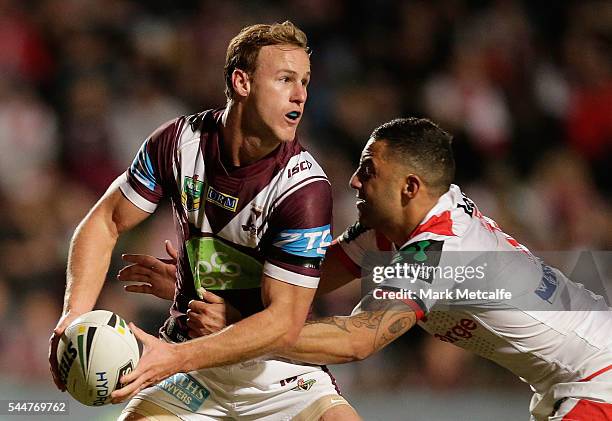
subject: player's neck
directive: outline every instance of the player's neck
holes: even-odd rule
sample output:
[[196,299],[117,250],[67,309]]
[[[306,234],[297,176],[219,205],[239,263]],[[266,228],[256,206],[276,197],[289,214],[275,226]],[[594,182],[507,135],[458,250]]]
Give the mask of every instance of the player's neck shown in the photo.
[[241,107],[230,101],[227,106],[222,117],[223,128],[222,128],[224,143],[221,147],[222,151],[222,161],[226,164],[235,167],[246,166],[261,159],[278,147],[279,141],[266,141],[260,136],[249,134],[246,130],[246,126],[243,121],[245,117]]
[[385,234],[389,240],[393,241],[398,247],[403,246],[411,237],[415,229],[422,223],[429,212],[437,203],[437,199],[424,194],[425,197],[422,197],[417,200],[413,200],[405,207],[401,218],[394,227],[389,227],[388,234]]

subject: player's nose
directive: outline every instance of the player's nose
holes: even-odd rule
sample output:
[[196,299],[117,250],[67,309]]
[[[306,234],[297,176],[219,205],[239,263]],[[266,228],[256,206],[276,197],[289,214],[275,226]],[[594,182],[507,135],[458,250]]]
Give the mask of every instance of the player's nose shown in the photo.
[[307,87],[300,83],[296,83],[294,88],[292,91],[291,101],[297,104],[302,104],[306,102],[307,96]]
[[354,189],[358,190],[361,189],[362,185],[361,181],[360,181],[356,171],[351,177],[349,182],[349,186]]

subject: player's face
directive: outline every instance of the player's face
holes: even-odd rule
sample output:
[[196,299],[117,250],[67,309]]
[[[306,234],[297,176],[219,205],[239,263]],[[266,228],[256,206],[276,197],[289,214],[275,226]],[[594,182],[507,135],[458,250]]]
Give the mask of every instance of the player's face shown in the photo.
[[384,141],[370,139],[362,152],[359,167],[353,175],[349,185],[357,191],[357,200],[356,205],[358,210],[360,223],[370,228],[381,229],[391,221],[397,218],[401,210],[401,193],[403,186],[401,172],[397,171],[397,166],[385,159],[387,146]]
[[261,137],[270,137],[281,142],[294,140],[297,127],[302,117],[307,96],[307,88],[310,78],[310,62],[308,54],[301,48],[289,45],[262,46],[258,56],[256,69],[251,76],[251,88],[248,99],[250,106],[247,110],[250,123]]

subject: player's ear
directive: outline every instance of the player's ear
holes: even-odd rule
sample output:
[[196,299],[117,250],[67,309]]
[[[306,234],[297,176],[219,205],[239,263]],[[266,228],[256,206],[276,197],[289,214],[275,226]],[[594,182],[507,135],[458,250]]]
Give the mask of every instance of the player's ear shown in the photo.
[[413,174],[409,174],[409,175],[405,177],[405,181],[403,187],[402,193],[402,197],[409,200],[414,199],[414,198],[420,189],[422,185],[422,181],[418,175]]
[[239,69],[235,69],[232,73],[232,86],[235,93],[239,97],[245,97],[249,95],[250,89],[250,79],[248,73],[243,70]]

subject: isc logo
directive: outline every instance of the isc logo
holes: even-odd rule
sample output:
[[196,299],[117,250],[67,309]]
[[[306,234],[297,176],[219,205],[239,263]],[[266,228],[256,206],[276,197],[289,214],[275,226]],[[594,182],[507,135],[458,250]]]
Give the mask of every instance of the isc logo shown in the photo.
[[287,170],[287,174],[288,178],[289,178],[304,170],[308,170],[312,167],[312,163],[310,161],[306,160],[300,162],[293,167],[288,169]]

